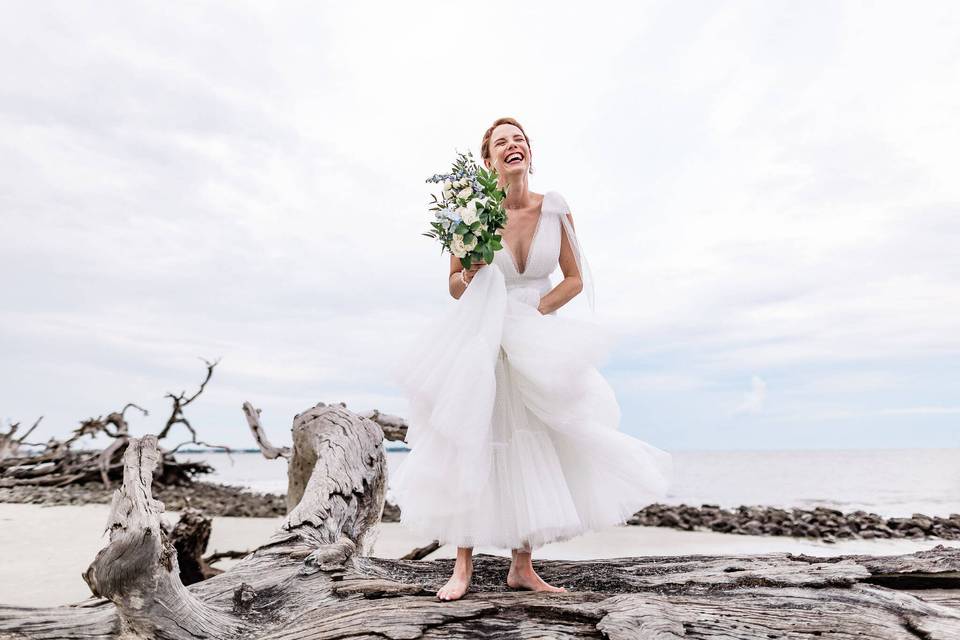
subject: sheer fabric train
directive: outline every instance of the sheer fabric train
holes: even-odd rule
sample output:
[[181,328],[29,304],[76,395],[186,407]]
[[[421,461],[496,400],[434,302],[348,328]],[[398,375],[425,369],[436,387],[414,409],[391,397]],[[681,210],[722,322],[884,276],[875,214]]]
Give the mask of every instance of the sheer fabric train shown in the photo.
[[548,191],[522,273],[508,247],[496,253],[493,264],[481,268],[452,309],[416,336],[390,372],[410,402],[407,442],[411,449],[390,480],[390,491],[401,510],[401,522],[414,531],[456,546],[534,547],[627,520],[635,511],[665,495],[671,473],[670,455],[619,430],[620,409],[612,389],[597,369],[613,345],[597,324],[538,312],[539,299],[552,287],[548,277],[558,264],[561,233],[573,234],[565,217],[566,203],[558,193]]

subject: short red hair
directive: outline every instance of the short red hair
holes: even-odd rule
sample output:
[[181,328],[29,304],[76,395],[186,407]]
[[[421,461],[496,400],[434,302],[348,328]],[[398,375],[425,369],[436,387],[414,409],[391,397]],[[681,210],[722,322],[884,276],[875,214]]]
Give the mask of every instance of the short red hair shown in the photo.
[[516,119],[509,117],[502,117],[495,120],[493,124],[488,128],[483,137],[481,145],[481,158],[484,160],[490,160],[490,145],[492,133],[496,127],[502,124],[510,124],[517,127],[523,134],[527,141],[527,146],[532,148],[529,139],[522,126]]

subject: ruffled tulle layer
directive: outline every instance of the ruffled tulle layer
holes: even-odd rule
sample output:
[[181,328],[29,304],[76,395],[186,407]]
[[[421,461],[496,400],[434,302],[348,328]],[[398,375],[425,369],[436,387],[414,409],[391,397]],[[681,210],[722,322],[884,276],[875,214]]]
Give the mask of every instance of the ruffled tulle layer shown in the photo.
[[496,264],[480,270],[452,312],[417,337],[393,374],[410,401],[407,440],[411,450],[390,480],[390,493],[401,509],[401,522],[410,529],[456,546],[533,547],[625,521],[637,510],[664,496],[671,473],[670,455],[619,430],[620,410],[612,389],[596,368],[608,353],[609,341],[596,325],[538,312],[539,291],[508,285]]

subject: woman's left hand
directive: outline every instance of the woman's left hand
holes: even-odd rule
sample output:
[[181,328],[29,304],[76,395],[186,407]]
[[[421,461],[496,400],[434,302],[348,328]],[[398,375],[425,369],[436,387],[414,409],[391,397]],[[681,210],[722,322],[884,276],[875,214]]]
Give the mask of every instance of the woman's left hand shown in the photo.
[[483,262],[477,263],[472,263],[468,269],[464,269],[464,277],[468,285],[473,279],[479,270],[487,265],[487,263]]

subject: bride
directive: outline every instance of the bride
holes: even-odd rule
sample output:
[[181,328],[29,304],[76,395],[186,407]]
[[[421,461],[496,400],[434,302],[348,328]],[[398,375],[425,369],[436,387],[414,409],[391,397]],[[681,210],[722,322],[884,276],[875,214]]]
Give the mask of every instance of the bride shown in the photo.
[[[448,286],[451,296],[459,300],[449,314],[425,329],[412,343],[392,373],[410,401],[407,441],[411,449],[391,480],[391,492],[401,509],[401,522],[411,529],[458,547],[452,576],[436,594],[440,600],[455,600],[466,594],[471,580],[473,546],[486,545],[512,549],[512,560],[506,579],[508,587],[538,591],[566,591],[543,581],[531,565],[533,548],[621,522],[665,493],[671,471],[670,455],[619,430],[620,409],[612,390],[597,368],[612,346],[598,325],[559,317],[555,312],[585,289],[592,304],[592,281],[564,198],[554,190],[540,195],[529,190],[532,150],[522,126],[513,118],[500,118],[484,133],[480,153],[487,168],[495,169],[506,192],[507,226],[501,231],[503,248],[495,253],[493,261],[463,268],[458,258],[451,256]],[[555,287],[548,278],[558,265],[563,277]]]

